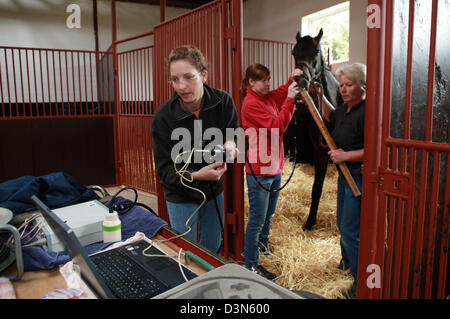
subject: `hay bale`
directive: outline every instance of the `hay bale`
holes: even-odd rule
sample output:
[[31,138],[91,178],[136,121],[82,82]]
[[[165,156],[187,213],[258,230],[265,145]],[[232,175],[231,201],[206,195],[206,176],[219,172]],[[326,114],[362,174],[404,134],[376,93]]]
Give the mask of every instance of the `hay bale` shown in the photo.
[[[260,254],[260,264],[277,275],[275,282],[289,289],[308,291],[329,298],[343,298],[341,292],[351,287],[353,280],[349,272],[336,269],[341,257],[339,241],[340,235],[336,224],[337,171],[334,165],[329,165],[318,210],[317,223],[311,231],[303,231],[302,227],[307,218],[311,201],[311,192],[314,179],[314,167],[304,164],[299,164],[289,184],[280,193],[276,211],[272,219],[269,241],[269,246],[273,249],[273,253],[266,256]],[[292,166],[292,162],[286,161],[283,176],[282,185],[289,176]],[[245,223],[247,223],[249,210],[247,188],[245,184]]]

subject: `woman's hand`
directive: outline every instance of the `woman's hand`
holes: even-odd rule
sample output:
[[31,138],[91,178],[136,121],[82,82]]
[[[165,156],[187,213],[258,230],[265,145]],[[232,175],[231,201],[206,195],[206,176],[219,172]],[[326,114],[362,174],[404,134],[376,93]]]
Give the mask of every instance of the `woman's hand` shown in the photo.
[[342,149],[338,149],[336,150],[330,150],[328,153],[328,154],[333,162],[333,163],[338,164],[342,163],[346,161],[347,161],[347,156],[346,152]]
[[227,168],[227,164],[225,163],[221,163],[217,162],[206,166],[199,170],[191,173],[191,175],[194,180],[213,181],[219,181],[222,175],[226,172]]
[[294,81],[294,77],[296,76],[299,76],[303,75],[303,71],[301,69],[297,68],[295,69],[294,69],[291,75],[291,77]]
[[295,81],[291,83],[288,89],[288,93],[287,96],[295,99],[298,93],[299,95],[300,91],[300,88],[296,82]]
[[239,153],[239,151],[234,141],[227,141],[223,146],[224,150],[227,152],[227,156],[226,161],[234,161],[234,159],[236,159]]

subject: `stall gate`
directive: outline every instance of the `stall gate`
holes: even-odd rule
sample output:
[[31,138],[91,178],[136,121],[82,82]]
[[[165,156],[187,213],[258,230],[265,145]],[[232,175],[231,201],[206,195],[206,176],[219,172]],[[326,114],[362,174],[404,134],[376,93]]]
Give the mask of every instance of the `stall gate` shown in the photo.
[[[450,148],[448,143],[450,96],[448,84],[450,47],[448,34],[450,17],[450,2],[443,0],[424,1],[404,0],[370,0],[369,5],[368,55],[366,129],[363,195],[357,294],[359,298],[444,298],[449,295],[448,248],[449,244],[450,176],[449,154]],[[377,11],[380,19],[377,27]]]
[[[125,51],[117,52],[117,68],[118,72],[117,83],[119,105],[118,128],[119,159],[118,182],[122,185],[126,185],[153,194],[157,194],[156,181],[156,173],[154,165],[150,130],[153,111],[153,53],[154,49],[153,45],[143,47]],[[153,36],[152,32],[115,42],[116,45],[127,43],[137,39],[148,38]]]
[[[240,112],[239,90],[242,74],[242,32],[241,28],[242,10],[242,0],[216,0],[163,23],[154,27],[154,50],[153,64],[155,72],[154,89],[154,100],[156,108],[173,95],[173,91],[168,82],[169,77],[167,67],[166,60],[171,50],[177,46],[189,44],[197,46],[205,55],[208,59],[209,64],[208,77],[208,82],[211,86],[225,90],[231,94],[238,110]],[[225,185],[225,217],[223,251],[225,257],[237,260],[242,260],[244,225],[243,174],[243,164],[233,164],[228,167],[227,173],[224,177]],[[167,210],[163,192],[158,182],[158,212],[161,217],[168,221]]]
[[115,162],[113,129],[115,117],[115,108],[112,78],[108,75],[107,67],[112,61],[112,52],[16,47],[1,46],[0,51],[0,150],[2,154],[0,161],[0,183],[26,175],[39,176],[63,170],[84,184],[109,185],[115,184]]

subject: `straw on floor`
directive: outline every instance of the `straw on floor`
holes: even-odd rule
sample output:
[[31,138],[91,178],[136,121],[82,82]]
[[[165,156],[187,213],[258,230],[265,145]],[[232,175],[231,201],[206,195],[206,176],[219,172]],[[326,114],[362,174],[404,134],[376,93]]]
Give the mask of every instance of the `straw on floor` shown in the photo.
[[[260,264],[277,275],[275,282],[286,288],[311,292],[327,298],[339,298],[343,297],[341,292],[349,288],[354,281],[347,271],[342,271],[337,268],[341,255],[339,242],[340,236],[336,223],[337,170],[334,165],[329,164],[317,217],[317,224],[309,231],[303,231],[302,227],[308,215],[311,199],[311,192],[314,179],[314,168],[306,164],[297,164],[296,170],[290,182],[280,193],[277,208],[272,220],[268,246],[274,251],[266,256],[260,254]],[[282,185],[288,177],[292,168],[292,163],[287,160],[283,173]],[[247,192],[247,188],[245,184],[245,223],[247,223],[249,210]]]

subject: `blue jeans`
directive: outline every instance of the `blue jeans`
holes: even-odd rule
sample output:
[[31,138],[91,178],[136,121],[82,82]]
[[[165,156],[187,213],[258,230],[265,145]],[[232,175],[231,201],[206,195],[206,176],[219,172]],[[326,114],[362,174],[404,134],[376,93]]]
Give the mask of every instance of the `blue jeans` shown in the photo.
[[[360,233],[361,198],[362,197],[354,197],[354,196],[347,182],[339,169],[337,199],[337,226],[340,232],[341,237],[340,240],[342,259],[341,263],[343,263],[350,268],[350,272],[354,279],[352,289],[356,289],[357,278],[358,256]],[[353,169],[349,169],[360,191],[362,192],[362,177],[360,168]]]
[[[248,222],[245,235],[244,251],[245,265],[248,269],[252,263],[257,264],[259,263],[259,247],[264,251],[267,247],[270,228],[270,224],[272,217],[275,212],[279,193],[270,193],[262,189],[257,183],[251,174],[246,175],[248,189],[249,209],[250,209]],[[275,190],[279,188],[281,183],[281,174],[273,176],[263,176],[257,175],[258,180],[266,189]]]
[[[216,197],[216,198],[220,212],[222,223],[219,222],[217,210],[213,199],[206,202],[191,219],[189,223],[191,230],[186,236],[195,241],[198,241],[198,233],[200,236],[199,244],[215,252],[219,250],[221,243],[221,223],[223,226],[224,218],[224,197],[223,192]],[[189,218],[200,204],[190,203],[175,203],[166,201],[171,227],[181,233],[185,233],[188,229],[185,224]]]

